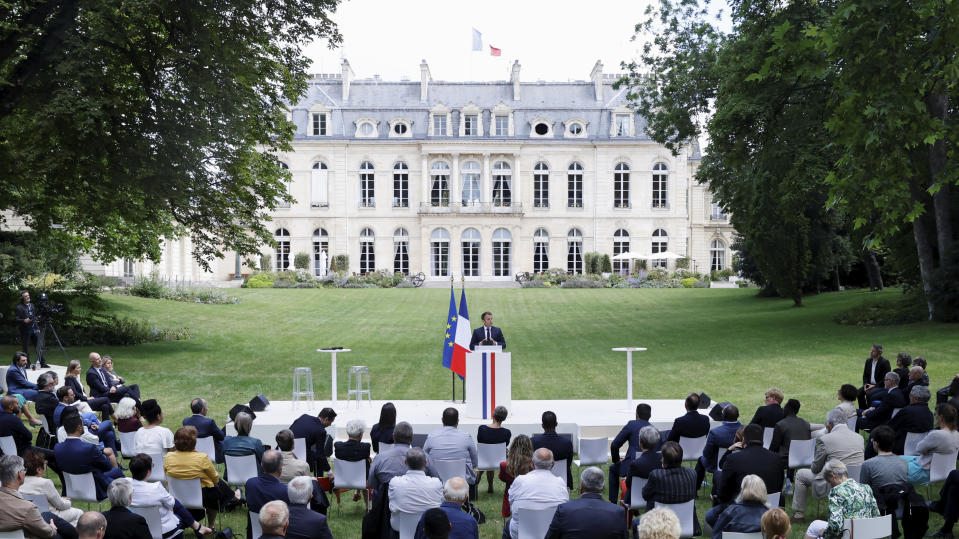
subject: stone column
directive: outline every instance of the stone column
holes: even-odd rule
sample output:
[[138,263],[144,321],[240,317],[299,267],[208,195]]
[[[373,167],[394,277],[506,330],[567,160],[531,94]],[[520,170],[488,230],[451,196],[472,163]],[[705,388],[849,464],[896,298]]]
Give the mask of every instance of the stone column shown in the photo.
[[429,182],[428,155],[423,153],[421,161],[421,204],[429,204]]
[[481,197],[480,199],[481,203],[485,205],[491,202],[490,168],[490,153],[483,153],[483,165],[481,185]]
[[521,203],[521,194],[520,157],[519,153],[513,153],[512,166],[512,196],[511,205],[518,208]]
[[451,208],[460,206],[462,201],[461,192],[460,176],[459,157],[459,153],[454,153],[452,156],[452,169],[450,179],[450,192]]

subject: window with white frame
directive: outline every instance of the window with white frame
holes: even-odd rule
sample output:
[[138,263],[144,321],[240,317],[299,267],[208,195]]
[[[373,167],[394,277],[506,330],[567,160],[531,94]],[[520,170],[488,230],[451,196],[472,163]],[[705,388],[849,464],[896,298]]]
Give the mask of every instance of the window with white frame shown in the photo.
[[[318,228],[313,231],[312,237],[313,253],[313,272],[314,276],[320,277],[324,275],[329,265],[329,237],[327,231],[323,228]],[[324,252],[326,255],[326,260],[322,260]]]
[[711,220],[726,220],[727,217],[721,205],[717,202],[713,201],[711,205]]
[[573,162],[568,166],[567,185],[568,189],[567,207],[574,208],[579,208],[583,207],[583,166],[577,162]]
[[493,172],[492,201],[494,206],[499,207],[507,207],[511,206],[511,166],[505,161],[496,161],[493,166]]
[[726,245],[720,240],[712,240],[710,247],[710,271],[721,271],[725,269],[725,253]]
[[[651,251],[652,254],[656,254],[666,252],[668,247],[668,234],[664,229],[659,228],[654,231],[652,236]],[[666,259],[654,259],[652,262],[652,267],[657,268],[667,268],[667,263]]]
[[462,264],[464,276],[477,277],[480,275],[480,269],[479,262],[481,243],[481,234],[474,228],[467,228],[461,235]]
[[464,122],[464,136],[477,136],[479,133],[479,128],[478,124],[479,120],[479,114],[464,114],[463,120]]
[[393,272],[409,275],[409,235],[407,230],[401,227],[394,230],[393,247],[394,256],[393,261]]
[[375,236],[372,228],[366,227],[361,231],[360,238],[360,256],[359,269],[361,274],[366,274],[375,271]]
[[370,120],[359,120],[356,125],[356,137],[361,138],[375,138],[377,135],[377,122]]
[[329,190],[329,171],[327,165],[322,162],[315,162],[312,167],[311,172],[311,208],[329,207],[328,188]]
[[430,205],[434,207],[448,207],[450,200],[450,188],[449,184],[450,174],[450,165],[444,161],[437,161],[431,167],[431,172]]
[[365,208],[371,208],[375,207],[375,192],[374,169],[374,165],[368,161],[361,162],[359,180],[360,178],[360,207]]
[[393,168],[393,207],[398,208],[405,208],[409,207],[409,170],[407,165],[403,162],[397,162]]
[[412,135],[412,131],[410,121],[403,119],[395,119],[389,122],[389,138],[410,138]]
[[549,166],[544,162],[539,162],[534,165],[533,184],[533,206],[539,208],[549,208]]
[[126,258],[128,259],[123,259],[123,277],[128,278],[134,277],[135,269],[135,263],[133,259]]
[[324,136],[328,135],[328,116],[326,112],[311,112],[310,116],[311,118],[311,136]]
[[284,271],[290,269],[290,261],[291,239],[290,232],[285,228],[279,228],[275,230],[274,237],[276,245],[274,252],[274,266],[277,271]]
[[449,258],[450,236],[449,232],[443,228],[438,228],[433,230],[430,236],[431,248],[431,275],[435,277],[444,277],[449,275]]
[[494,135],[498,137],[504,137],[509,136],[509,115],[503,114],[498,114],[494,116]]
[[493,277],[508,277],[511,273],[511,234],[506,228],[498,228],[493,232],[492,241],[492,249]]
[[583,237],[581,232],[578,228],[573,228],[568,232],[567,241],[567,272],[573,274],[579,274],[583,273],[583,260],[582,251]]
[[615,136],[620,137],[626,137],[630,136],[631,115],[629,114],[618,113],[614,115],[615,129]]
[[652,207],[662,209],[668,208],[668,168],[666,164],[660,162],[653,165],[652,186]]
[[613,190],[614,208],[630,208],[630,168],[628,164],[621,162],[615,165],[614,174]]
[[[287,179],[283,179],[286,194],[292,196],[292,178]],[[277,198],[277,208],[291,208],[291,202],[287,200],[283,200],[282,198]],[[280,166],[284,171],[289,172],[289,166],[285,163],[281,162]]]
[[545,272],[549,266],[549,235],[545,228],[539,228],[534,232],[533,243],[533,273],[539,273]]
[[565,133],[565,137],[570,138],[582,138],[586,136],[586,125],[584,121],[576,119],[578,120],[569,120],[565,125],[566,129]]
[[628,274],[630,267],[630,260],[626,259],[615,259],[617,255],[630,252],[630,233],[625,229],[619,229],[614,232],[613,247],[613,253],[612,268],[614,272],[621,274]]
[[531,137],[536,138],[548,138],[553,136],[552,129],[552,122],[545,119],[539,118],[531,122]]
[[476,206],[480,204],[481,200],[481,172],[480,164],[475,161],[465,161],[461,167],[462,195],[462,206]]
[[433,117],[432,124],[433,136],[448,136],[447,114],[434,114]]

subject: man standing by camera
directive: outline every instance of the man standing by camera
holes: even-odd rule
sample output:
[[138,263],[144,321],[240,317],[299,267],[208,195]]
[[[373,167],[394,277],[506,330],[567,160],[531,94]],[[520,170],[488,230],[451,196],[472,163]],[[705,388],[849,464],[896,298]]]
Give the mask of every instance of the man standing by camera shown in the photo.
[[[23,351],[29,358],[31,344],[36,346],[39,336],[38,326],[35,307],[31,302],[29,291],[21,291],[21,303],[16,306],[15,312],[15,316],[23,345]],[[38,351],[40,366],[43,368],[49,368],[42,351]]]

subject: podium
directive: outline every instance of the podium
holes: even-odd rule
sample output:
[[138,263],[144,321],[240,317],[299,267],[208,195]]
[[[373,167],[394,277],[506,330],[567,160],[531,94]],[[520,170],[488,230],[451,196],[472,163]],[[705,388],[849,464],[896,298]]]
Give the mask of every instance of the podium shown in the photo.
[[502,346],[476,346],[475,350],[466,354],[466,376],[465,380],[466,416],[473,418],[491,419],[496,406],[511,407],[511,358],[510,353],[502,351]]

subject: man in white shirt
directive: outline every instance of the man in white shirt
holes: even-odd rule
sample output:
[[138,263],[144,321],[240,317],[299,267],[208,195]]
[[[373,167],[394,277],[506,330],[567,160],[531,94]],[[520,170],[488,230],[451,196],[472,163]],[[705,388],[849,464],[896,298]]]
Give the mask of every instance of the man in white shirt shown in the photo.
[[474,467],[478,464],[476,446],[471,435],[458,429],[458,412],[456,408],[449,407],[444,410],[442,417],[443,427],[435,431],[429,435],[423,446],[423,451],[435,462],[439,460],[450,460],[463,459],[466,463],[466,479],[471,488],[471,499],[475,499],[475,476]]
[[437,478],[425,475],[426,461],[426,454],[418,448],[411,448],[406,455],[406,462],[409,469],[404,475],[395,477],[389,482],[389,506],[391,513],[391,525],[394,530],[399,530],[399,521],[398,512],[414,513],[418,514],[432,508],[439,507],[444,501],[441,481]]
[[544,509],[557,506],[569,500],[569,492],[563,479],[552,474],[551,470],[554,464],[553,455],[549,449],[541,448],[534,452],[533,457],[534,469],[526,474],[516,477],[509,490],[508,496],[513,516],[505,523],[509,530],[509,535],[514,539],[519,537],[519,527],[517,509]]

